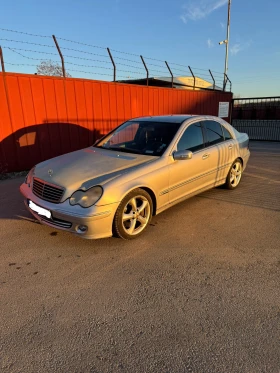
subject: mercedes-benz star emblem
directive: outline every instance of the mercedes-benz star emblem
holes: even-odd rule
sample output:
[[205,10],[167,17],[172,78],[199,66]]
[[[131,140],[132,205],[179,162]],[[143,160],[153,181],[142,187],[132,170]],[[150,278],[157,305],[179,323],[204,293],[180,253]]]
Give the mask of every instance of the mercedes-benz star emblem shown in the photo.
[[53,171],[54,170],[50,169],[48,171],[49,176],[51,177],[53,175]]

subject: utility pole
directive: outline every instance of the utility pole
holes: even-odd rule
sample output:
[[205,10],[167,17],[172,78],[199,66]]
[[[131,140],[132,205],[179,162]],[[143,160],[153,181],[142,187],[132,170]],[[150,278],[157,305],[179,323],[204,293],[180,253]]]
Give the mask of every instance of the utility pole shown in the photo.
[[[227,36],[226,41],[227,39],[226,48],[225,65],[225,69],[224,73],[227,74],[228,70],[228,50],[229,42],[230,24],[230,14],[231,0],[229,0],[228,3],[228,11],[227,28]],[[226,75],[224,75],[224,86],[226,83]]]
[[228,9],[227,26],[227,36],[225,40],[218,43],[221,44],[219,45],[226,44],[225,62],[224,75],[224,88],[225,90],[226,81],[226,77],[228,70],[228,48],[229,44],[230,26],[230,14],[231,4],[231,0],[228,0]]

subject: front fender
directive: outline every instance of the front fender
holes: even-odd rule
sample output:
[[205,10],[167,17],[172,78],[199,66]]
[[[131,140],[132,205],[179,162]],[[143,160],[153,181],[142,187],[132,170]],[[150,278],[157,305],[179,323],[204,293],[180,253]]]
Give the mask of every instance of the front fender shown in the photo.
[[130,192],[135,189],[140,188],[146,188],[150,189],[153,193],[156,199],[157,209],[168,203],[168,194],[162,192],[168,189],[169,181],[169,174],[168,161],[166,160],[159,162],[158,167],[155,169],[154,165],[151,165],[145,168],[145,173],[138,174],[134,173],[134,174],[123,175],[116,179],[111,181],[107,184],[103,186],[104,190],[103,194],[101,198],[96,205],[99,206],[119,202]]

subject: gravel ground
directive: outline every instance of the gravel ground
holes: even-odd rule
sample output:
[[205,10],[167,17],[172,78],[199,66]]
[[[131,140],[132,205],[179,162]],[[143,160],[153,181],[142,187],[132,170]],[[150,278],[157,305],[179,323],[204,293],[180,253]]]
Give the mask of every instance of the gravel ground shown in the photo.
[[109,372],[150,373],[193,372],[280,373],[280,143],[252,143],[250,162],[238,190],[232,191],[217,188],[180,204],[154,218],[147,232],[136,241],[128,242],[113,238],[93,241],[87,241],[36,223],[24,208],[18,189],[23,177],[0,182],[0,236],[1,248],[0,271],[0,372],[19,373],[67,373],[105,373]]

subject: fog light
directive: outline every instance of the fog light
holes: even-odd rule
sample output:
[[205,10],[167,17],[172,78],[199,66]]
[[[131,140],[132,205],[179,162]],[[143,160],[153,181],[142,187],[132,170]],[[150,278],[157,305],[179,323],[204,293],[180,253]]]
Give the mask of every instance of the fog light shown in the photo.
[[78,233],[85,233],[88,229],[89,228],[85,225],[79,225],[77,228]]

